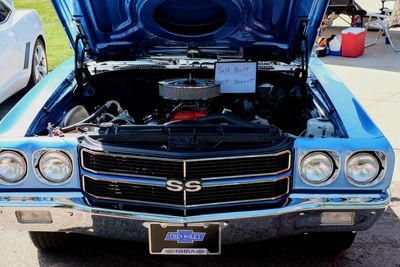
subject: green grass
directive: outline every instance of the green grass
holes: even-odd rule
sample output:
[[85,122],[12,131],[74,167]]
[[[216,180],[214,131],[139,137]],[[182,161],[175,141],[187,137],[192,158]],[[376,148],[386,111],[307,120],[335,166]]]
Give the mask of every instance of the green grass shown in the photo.
[[69,48],[69,42],[66,34],[60,22],[58,17],[55,12],[53,7],[49,0],[14,0],[14,4],[17,9],[36,9],[40,15],[44,26],[46,36],[47,54],[49,67],[49,71],[52,70],[63,62],[68,58],[74,54],[71,48]]

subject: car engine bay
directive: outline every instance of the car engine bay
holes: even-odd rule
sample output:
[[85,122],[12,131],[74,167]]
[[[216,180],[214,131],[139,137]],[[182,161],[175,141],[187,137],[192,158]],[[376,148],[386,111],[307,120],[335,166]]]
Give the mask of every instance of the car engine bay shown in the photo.
[[[242,132],[240,136],[233,139],[246,140],[246,134],[257,133],[262,134],[251,141],[256,142],[273,137],[331,137],[335,135],[335,126],[328,118],[324,117],[305,84],[294,74],[263,71],[257,73],[256,89],[254,93],[240,93],[222,92],[220,84],[215,81],[212,70],[147,70],[129,69],[100,73],[91,77],[90,81],[86,83],[79,94],[75,90],[71,99],[70,107],[56,123],[49,123],[48,132],[50,136],[74,135],[97,136],[96,139],[109,140],[105,136],[117,136],[124,132],[125,139],[117,139],[122,144],[127,137],[139,136],[138,131],[148,133],[168,129],[170,135],[171,129],[181,133],[184,127],[186,134],[191,135],[201,132],[213,132],[217,135]],[[136,139],[136,143],[147,143],[142,137]],[[217,136],[213,141],[215,145],[219,140]],[[174,143],[186,142],[181,139]]]

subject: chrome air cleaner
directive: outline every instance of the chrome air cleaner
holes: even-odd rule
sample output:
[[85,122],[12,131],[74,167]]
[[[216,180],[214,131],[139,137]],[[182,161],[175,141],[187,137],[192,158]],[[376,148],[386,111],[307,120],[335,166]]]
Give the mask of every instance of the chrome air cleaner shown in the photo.
[[221,95],[221,90],[220,85],[216,83],[212,80],[200,79],[194,79],[191,77],[188,78],[167,80],[159,82],[159,93],[162,98],[169,100],[185,101],[198,100],[206,100],[217,97]]

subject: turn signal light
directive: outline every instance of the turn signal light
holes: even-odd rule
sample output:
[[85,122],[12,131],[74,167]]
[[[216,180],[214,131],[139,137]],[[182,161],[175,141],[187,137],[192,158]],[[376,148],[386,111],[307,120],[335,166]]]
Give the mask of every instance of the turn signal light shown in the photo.
[[47,211],[17,211],[16,214],[17,219],[19,223],[24,224],[49,224],[53,223],[51,213]]
[[356,212],[323,212],[321,215],[321,225],[354,225],[355,213]]

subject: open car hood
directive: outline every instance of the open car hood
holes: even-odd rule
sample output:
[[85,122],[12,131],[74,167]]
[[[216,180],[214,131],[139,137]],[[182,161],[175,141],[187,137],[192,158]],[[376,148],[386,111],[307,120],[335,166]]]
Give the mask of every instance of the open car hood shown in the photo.
[[67,32],[71,45],[75,47],[75,41],[78,34],[84,35],[84,41],[82,47],[86,49],[90,58],[97,61],[110,60],[128,60],[148,55],[155,51],[183,51],[187,49],[198,48],[210,51],[233,51],[242,56],[256,60],[277,60],[288,63],[298,58],[304,53],[311,50],[328,4],[330,0],[51,0]]

